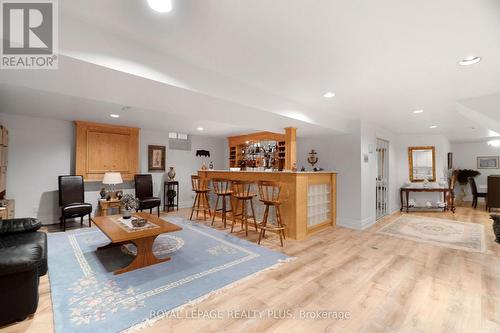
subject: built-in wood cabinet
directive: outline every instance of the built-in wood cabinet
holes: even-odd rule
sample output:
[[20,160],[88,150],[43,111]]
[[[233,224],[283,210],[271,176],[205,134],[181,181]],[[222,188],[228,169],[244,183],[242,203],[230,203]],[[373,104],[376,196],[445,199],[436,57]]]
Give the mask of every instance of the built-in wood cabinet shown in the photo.
[[75,121],[76,131],[76,175],[82,175],[86,181],[102,181],[105,172],[111,171],[120,172],[124,181],[131,181],[139,169],[138,165],[139,161],[139,128],[109,125],[79,121]]
[[[276,144],[275,161],[276,159],[275,168],[282,170],[291,170],[296,163],[296,128],[288,127],[290,128],[285,128],[285,134],[270,132],[260,132],[236,136],[228,137],[229,155],[229,166],[232,168],[241,167],[244,160],[245,150],[248,145],[260,142],[265,142],[274,141]],[[245,165],[248,167],[257,167],[260,165]]]

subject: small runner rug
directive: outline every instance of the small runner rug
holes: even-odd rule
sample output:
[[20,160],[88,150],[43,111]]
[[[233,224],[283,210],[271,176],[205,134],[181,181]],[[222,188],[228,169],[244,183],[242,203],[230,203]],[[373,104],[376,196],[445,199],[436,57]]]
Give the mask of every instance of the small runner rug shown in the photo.
[[456,249],[472,252],[485,252],[484,226],[480,224],[461,222],[451,220],[410,215],[403,215],[393,222],[380,229],[377,233],[408,239],[419,242],[423,242],[435,245]]

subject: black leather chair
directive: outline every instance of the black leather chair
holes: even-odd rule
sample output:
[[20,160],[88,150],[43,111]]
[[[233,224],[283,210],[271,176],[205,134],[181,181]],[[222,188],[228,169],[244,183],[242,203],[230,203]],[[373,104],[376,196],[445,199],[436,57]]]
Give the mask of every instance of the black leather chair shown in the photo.
[[61,214],[60,223],[64,231],[66,230],[66,218],[75,218],[80,217],[81,224],[83,224],[83,216],[88,215],[90,228],[92,219],[91,221],[92,204],[84,202],[84,182],[82,176],[59,176],[59,204],[61,207]]
[[478,192],[477,186],[474,178],[472,177],[470,177],[468,178],[473,198],[472,205],[473,208],[477,208],[478,198],[484,198],[486,201],[487,193],[484,193]]
[[0,220],[0,294],[3,300],[0,304],[0,326],[13,322],[23,320],[28,316],[36,312],[38,304],[38,293],[39,277],[47,273],[47,238],[45,233],[36,231],[42,226],[39,220],[31,218],[24,218],[22,219],[10,219]]
[[135,188],[136,196],[139,200],[139,206],[138,211],[142,211],[145,209],[149,209],[151,214],[153,208],[157,207],[158,213],[158,217],[160,216],[160,212],[161,198],[153,196],[153,189],[152,174],[137,174],[134,176],[135,184]]

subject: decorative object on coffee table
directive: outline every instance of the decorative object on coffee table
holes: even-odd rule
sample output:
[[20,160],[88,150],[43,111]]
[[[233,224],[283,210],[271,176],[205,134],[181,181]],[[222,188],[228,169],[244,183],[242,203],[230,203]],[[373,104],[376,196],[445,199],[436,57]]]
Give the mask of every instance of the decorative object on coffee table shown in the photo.
[[491,215],[491,219],[493,220],[493,230],[496,237],[495,241],[498,243],[500,243],[500,215]]
[[133,218],[131,221],[132,225],[135,227],[144,227],[146,225],[147,221],[146,219],[142,218]]
[[169,171],[168,171],[167,175],[169,179],[169,181],[173,181],[175,179],[176,173],[175,168],[173,167],[169,167]]
[[139,200],[134,197],[134,196],[130,194],[126,194],[121,198],[121,203],[124,209],[123,211],[123,215],[122,215],[124,219],[129,219],[131,216],[131,210],[134,209],[138,209],[139,205]]
[[166,146],[148,145],[148,171],[165,171],[166,150]]

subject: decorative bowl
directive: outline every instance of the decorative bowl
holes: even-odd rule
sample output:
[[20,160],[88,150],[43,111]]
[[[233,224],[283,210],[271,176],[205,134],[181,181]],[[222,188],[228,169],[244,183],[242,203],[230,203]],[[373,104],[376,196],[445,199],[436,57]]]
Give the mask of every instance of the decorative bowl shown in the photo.
[[142,227],[146,225],[147,221],[146,219],[132,219],[132,221],[131,222],[134,227]]

